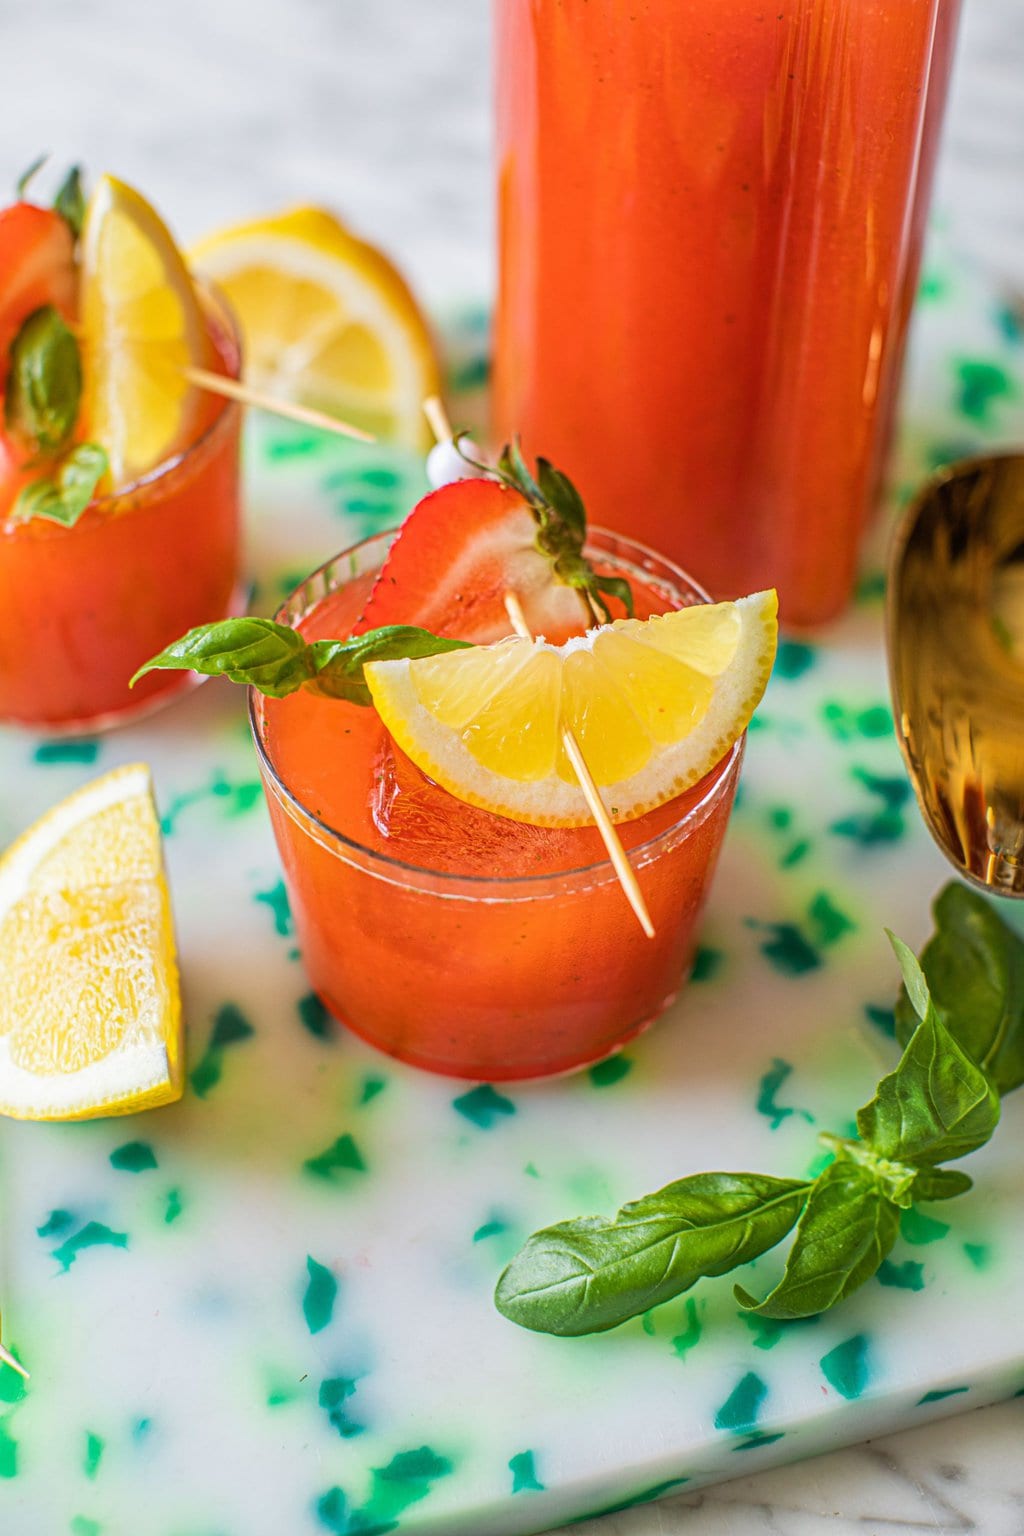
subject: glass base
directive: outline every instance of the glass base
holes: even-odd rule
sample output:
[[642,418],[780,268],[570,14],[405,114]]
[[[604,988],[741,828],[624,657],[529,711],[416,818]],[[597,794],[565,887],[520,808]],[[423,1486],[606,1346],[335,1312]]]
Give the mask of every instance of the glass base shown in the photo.
[[422,1071],[463,1081],[515,1084],[570,1077],[615,1057],[660,1019],[677,999],[688,977],[684,977],[681,986],[667,996],[654,1012],[619,1035],[613,1045],[568,1062],[563,1061],[548,1067],[538,1067],[526,1070],[511,1063],[507,1069],[496,1070],[493,1066],[484,1070],[472,1065],[462,1066],[453,1062],[442,1062],[420,1055],[414,1050],[394,1048],[345,1017],[327,995],[317,992],[324,1005],[339,1024],[381,1053]]

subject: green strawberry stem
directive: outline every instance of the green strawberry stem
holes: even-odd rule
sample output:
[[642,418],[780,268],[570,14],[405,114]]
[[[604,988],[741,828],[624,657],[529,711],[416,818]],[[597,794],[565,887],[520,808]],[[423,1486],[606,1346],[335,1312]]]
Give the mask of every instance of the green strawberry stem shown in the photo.
[[625,578],[600,576],[584,554],[587,526],[584,503],[572,481],[545,458],[538,458],[536,476],[529,470],[517,436],[501,450],[496,466],[484,464],[465,452],[462,444],[468,433],[460,431],[453,439],[456,449],[465,462],[485,476],[495,478],[522,497],[537,523],[536,548],[550,561],[555,578],[578,591],[594,626],[609,623],[613,617],[604,595],[618,598],[631,618],[634,612],[631,586]]

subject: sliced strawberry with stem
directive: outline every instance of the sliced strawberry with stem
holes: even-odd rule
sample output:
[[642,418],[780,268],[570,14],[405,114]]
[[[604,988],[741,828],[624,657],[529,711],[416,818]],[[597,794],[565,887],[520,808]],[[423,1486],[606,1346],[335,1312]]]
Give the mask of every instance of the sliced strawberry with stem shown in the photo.
[[554,578],[550,559],[536,548],[536,521],[523,498],[496,481],[482,478],[455,482],[429,494],[414,507],[400,529],[354,633],[383,625],[414,622],[437,633],[486,643],[511,633],[503,597],[510,589],[517,594],[535,634],[571,633],[585,627],[588,618],[579,593]]
[[504,450],[493,473],[498,477],[456,481],[433,492],[414,507],[399,531],[355,631],[396,623],[416,623],[435,632],[486,644],[511,632],[504,599],[510,591],[518,598],[531,631],[556,643],[612,616],[606,597],[631,609],[629,587],[621,578],[601,576],[583,555],[586,521],[583,505],[570,481],[540,458],[536,480],[526,466],[517,443]]

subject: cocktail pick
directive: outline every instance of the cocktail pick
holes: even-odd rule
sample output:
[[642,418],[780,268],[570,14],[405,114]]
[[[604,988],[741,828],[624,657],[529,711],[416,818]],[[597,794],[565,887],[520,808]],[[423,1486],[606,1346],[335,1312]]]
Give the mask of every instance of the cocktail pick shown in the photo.
[[29,1380],[30,1374],[24,1366],[0,1343],[0,1361],[13,1369],[25,1379]]
[[[631,865],[574,733],[567,727],[562,728],[562,744],[572,766],[624,893],[646,936],[652,939],[655,935],[655,929],[635,872]],[[519,600],[513,591],[504,593],[504,604],[515,633],[525,640],[533,639]]]
[[216,395],[251,406],[309,426],[367,443],[375,442],[377,438],[373,434],[321,411],[273,396],[247,384],[201,368],[189,366],[182,370],[187,380],[196,387]]
[[[562,730],[562,743],[623,891],[643,931],[648,938],[655,937],[655,929],[634,869],[631,865],[578,742],[572,730],[567,727]],[[424,401],[424,413],[439,443],[451,442],[453,435],[442,403],[438,397],[433,396]],[[533,637],[517,594],[510,590],[503,595],[504,606],[514,632],[522,638],[532,641]]]

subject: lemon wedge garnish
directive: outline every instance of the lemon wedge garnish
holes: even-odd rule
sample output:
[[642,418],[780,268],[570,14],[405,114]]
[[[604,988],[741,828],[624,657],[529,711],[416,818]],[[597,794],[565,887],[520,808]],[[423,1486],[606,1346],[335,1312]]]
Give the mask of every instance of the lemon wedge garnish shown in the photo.
[[421,409],[424,398],[439,391],[439,367],[428,327],[404,279],[381,251],[354,236],[337,218],[323,210],[307,207],[237,226],[211,235],[190,250],[190,262],[225,294],[242,326],[247,382],[273,395],[316,408],[394,442],[419,449],[431,441]]
[[702,779],[743,733],[768,681],[777,645],[777,594],[769,590],[734,602],[694,606],[643,621],[622,619],[556,646],[517,638],[420,659],[367,663],[364,674],[377,711],[394,740],[424,773],[462,800],[507,817],[539,825],[578,826],[593,820],[561,742],[566,727],[573,732],[614,821],[628,821],[670,800]]
[[0,859],[0,1113],[24,1119],[60,1120],[122,1114],[167,1103],[181,1097],[183,1065],[182,1023],[171,913],[149,769],[141,764],[115,769],[65,799],[34,824]]
[[193,284],[183,258],[160,216],[138,192],[108,174],[98,180],[86,211],[81,240],[81,318],[84,384],[83,414],[88,436],[107,449],[113,488],[126,486],[189,444],[196,433],[202,397],[186,380],[187,366],[216,367],[216,357]]

